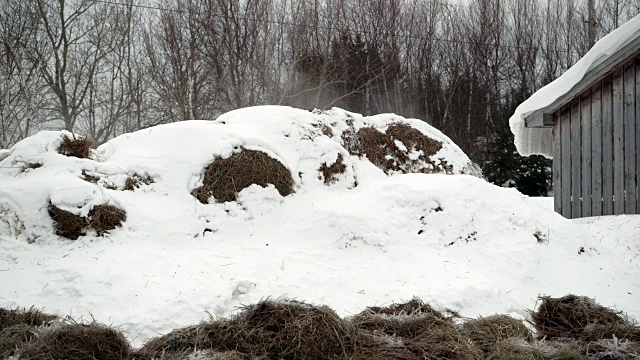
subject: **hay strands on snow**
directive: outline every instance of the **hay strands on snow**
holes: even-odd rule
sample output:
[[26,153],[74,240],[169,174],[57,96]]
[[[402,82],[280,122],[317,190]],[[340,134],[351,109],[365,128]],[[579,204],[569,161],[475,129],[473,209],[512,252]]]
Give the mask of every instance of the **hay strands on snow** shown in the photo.
[[90,138],[81,136],[77,137],[74,134],[72,138],[65,134],[62,136],[62,140],[58,152],[63,155],[72,157],[83,158],[89,158],[90,150],[94,143]]
[[294,192],[293,186],[294,182],[290,172],[284,165],[264,152],[250,149],[241,149],[241,151],[226,158],[216,158],[205,170],[202,186],[194,189],[191,194],[204,204],[208,203],[210,197],[213,196],[217,202],[221,203],[236,200],[237,194],[243,189],[253,184],[265,187],[269,184],[273,185],[282,196],[286,196]]

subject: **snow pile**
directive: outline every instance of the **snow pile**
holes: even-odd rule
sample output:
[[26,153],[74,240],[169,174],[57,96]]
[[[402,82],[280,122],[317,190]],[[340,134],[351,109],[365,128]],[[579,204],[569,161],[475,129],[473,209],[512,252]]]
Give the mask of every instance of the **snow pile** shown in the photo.
[[640,16],[636,16],[600,40],[591,48],[588,53],[561,76],[535,93],[518,107],[510,120],[510,128],[515,137],[514,141],[519,153],[524,156],[539,154],[549,158],[553,158],[553,143],[552,128],[526,128],[524,118],[535,111],[546,107],[568,92],[578,84],[588,72],[604,62],[612,55],[640,36]]
[[[365,118],[336,109],[318,114],[288,108],[262,107],[232,111],[213,122],[193,121],[161,126],[119,137],[98,148],[93,159],[71,158],[57,153],[61,132],[43,132],[16,145],[0,168],[0,307],[36,305],[50,311],[81,318],[92,315],[99,321],[121,327],[136,345],[174,328],[196,323],[210,314],[225,316],[242,304],[250,304],[269,297],[286,296],[332,307],[342,316],[358,313],[367,306],[418,297],[440,308],[446,307],[471,317],[507,312],[523,318],[540,293],[559,297],[570,292],[594,297],[605,306],[617,306],[636,318],[640,316],[638,273],[640,258],[633,258],[625,244],[598,237],[513,190],[496,187],[475,176],[458,174],[470,168],[468,158],[448,138],[426,124],[388,114]],[[455,175],[386,173],[364,157],[350,155],[343,145],[342,133],[372,126],[384,132],[394,122],[405,122],[443,143],[434,157],[445,159]],[[265,152],[291,170],[295,193],[282,197],[275,187],[251,185],[239,192],[236,201],[200,203],[190,192],[202,183],[203,171],[216,158],[229,156],[245,148]],[[101,238],[89,231],[74,242],[55,236],[47,208],[49,201],[60,209],[86,217],[97,204],[110,204],[126,211],[126,222]],[[345,170],[327,184],[319,167],[335,163],[341,154]],[[121,190],[132,175],[154,180],[127,191]],[[638,226],[640,217],[628,217]],[[25,165],[37,163],[43,166],[34,168]]]

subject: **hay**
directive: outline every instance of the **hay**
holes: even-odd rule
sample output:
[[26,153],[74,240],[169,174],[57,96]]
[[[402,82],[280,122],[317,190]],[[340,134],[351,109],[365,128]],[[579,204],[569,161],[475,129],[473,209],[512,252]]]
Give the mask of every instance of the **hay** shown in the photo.
[[636,341],[640,340],[640,328],[622,317],[622,313],[603,307],[590,298],[571,294],[560,298],[553,298],[546,296],[538,298],[542,301],[536,312],[531,312],[533,322],[539,337],[548,339],[565,338],[573,338],[586,341],[595,341],[605,338],[610,338],[614,336],[619,339],[624,339]]
[[89,158],[90,149],[93,144],[93,142],[90,138],[86,137],[74,137],[72,138],[66,135],[62,135],[62,141],[58,151],[61,154],[67,156],[81,158]]
[[14,351],[30,340],[33,336],[34,327],[24,324],[19,324],[4,328],[0,332],[0,358],[5,359],[14,354]]
[[82,179],[85,181],[92,183],[97,184],[100,179],[99,177],[88,174],[86,170],[82,170],[82,175],[83,175]]
[[34,359],[50,359],[54,360],[73,359],[93,359],[98,360],[103,359],[107,360],[128,359],[130,352],[130,347],[124,336],[119,332],[99,324],[93,323],[88,325],[82,324],[66,324],[57,329],[44,332],[22,347],[21,352],[21,359],[27,360]]
[[186,353],[192,352],[196,349],[204,349],[212,347],[208,342],[203,341],[199,338],[200,326],[198,325],[175,330],[165,335],[149,340],[136,354],[135,359],[148,359],[157,358],[163,355],[183,356]]
[[417,151],[422,151],[421,158],[428,160],[432,156],[442,149],[442,142],[433,139],[423,134],[423,133],[407,124],[397,123],[389,126],[386,132],[388,134],[394,139],[401,141],[407,148]]
[[341,135],[342,145],[347,151],[350,155],[360,155],[360,149],[359,151],[360,146],[357,135],[353,127],[351,126],[344,131]]
[[346,166],[343,161],[344,159],[342,154],[338,154],[336,161],[330,166],[325,163],[317,170],[323,174],[324,183],[329,184],[334,183],[337,179],[337,174],[343,174],[346,170]]
[[44,313],[32,307],[28,310],[22,309],[8,309],[0,308],[0,330],[17,325],[40,326],[45,324],[58,318],[57,316]]
[[635,360],[640,359],[640,342],[622,341],[615,339],[602,339],[588,344],[587,349],[589,359],[606,359]]
[[154,179],[148,175],[144,177],[136,173],[135,173],[127,178],[124,185],[123,190],[126,191],[132,191],[137,188],[138,188],[143,185],[141,184],[148,185],[154,183]]
[[126,219],[126,212],[112,205],[106,204],[102,204],[93,207],[89,213],[89,223],[91,227],[95,229],[98,235],[101,236],[118,227],[122,226],[122,224]]
[[410,159],[407,155],[399,149],[389,134],[385,134],[374,128],[371,127],[362,128],[356,133],[359,155],[366,155],[370,162],[381,169],[388,174],[392,172],[401,170],[400,165]]
[[22,166],[20,169],[20,173],[23,173],[28,171],[29,170],[41,168],[44,165],[41,163],[38,162],[34,163],[27,163],[23,165]]
[[213,196],[217,202],[222,203],[229,201],[235,201],[239,191],[253,184],[265,187],[269,184],[273,184],[282,197],[293,193],[294,182],[290,172],[283,164],[262,151],[243,149],[228,158],[218,158],[206,168],[203,181],[203,186],[193,190],[191,194],[204,204],[208,203],[209,198]]
[[141,350],[147,357],[163,353],[177,353],[196,349],[211,350],[221,352],[236,351],[258,357],[263,356],[273,359],[301,359],[348,358],[356,354],[360,344],[357,330],[350,323],[343,320],[330,308],[323,306],[318,307],[299,302],[267,300],[245,308],[231,319],[212,321],[196,326],[178,330],[149,342]]
[[410,315],[430,315],[443,320],[449,319],[441,313],[432,308],[429,304],[424,303],[421,299],[415,297],[408,301],[399,303],[393,303],[390,305],[382,307],[379,306],[367,307],[365,311],[375,314],[390,315],[396,316],[403,315],[407,316]]
[[483,317],[465,322],[462,327],[464,334],[468,337],[479,347],[486,353],[490,353],[495,351],[496,345],[508,339],[515,338],[530,342],[534,340],[533,336],[527,327],[520,321],[506,315],[494,315],[487,317]]
[[423,359],[447,359],[474,360],[483,358],[482,351],[473,344],[460,330],[455,324],[442,322],[425,332],[415,339],[410,339],[405,342],[406,346]]
[[85,231],[89,224],[86,218],[61,209],[52,204],[49,204],[48,209],[48,213],[54,222],[54,227],[56,235],[64,237],[71,240],[76,240],[78,237],[86,235]]
[[500,341],[494,344],[492,352],[488,358],[492,360],[543,360],[547,359],[544,353],[539,349],[532,346],[528,343],[518,338]]

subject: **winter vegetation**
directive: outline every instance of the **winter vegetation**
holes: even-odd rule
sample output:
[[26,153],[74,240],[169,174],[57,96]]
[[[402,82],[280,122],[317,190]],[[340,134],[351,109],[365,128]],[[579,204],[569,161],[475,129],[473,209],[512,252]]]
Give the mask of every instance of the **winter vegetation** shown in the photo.
[[[237,108],[265,104],[287,105],[307,109],[329,109],[336,106],[365,115],[389,112],[426,121],[444,132],[481,166],[489,180],[499,185],[514,186],[531,196],[549,192],[549,164],[540,157],[522,158],[515,154],[507,120],[517,105],[539,88],[559,76],[589,50],[586,1],[519,0],[454,2],[439,0],[361,0],[347,1],[231,0],[143,1],[125,0],[2,0],[0,8],[0,148],[7,148],[39,130],[65,130],[88,136],[99,146],[110,138],[154,125],[192,119],[215,119],[218,115]],[[596,1],[596,40],[639,13],[637,2],[627,0]]]

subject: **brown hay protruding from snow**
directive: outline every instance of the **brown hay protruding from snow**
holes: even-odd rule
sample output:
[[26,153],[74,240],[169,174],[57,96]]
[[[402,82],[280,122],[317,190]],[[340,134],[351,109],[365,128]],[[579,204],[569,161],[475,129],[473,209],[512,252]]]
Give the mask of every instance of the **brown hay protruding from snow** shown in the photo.
[[40,332],[39,336],[33,339],[21,349],[21,359],[27,360],[36,359],[80,359],[109,360],[128,359],[131,350],[127,341],[121,333],[115,330],[99,324],[94,323],[89,325],[81,324],[65,324],[57,329],[46,329]]
[[542,302],[536,311],[530,313],[539,338],[549,339],[564,338],[573,338],[586,341],[594,341],[613,337],[636,341],[640,341],[640,327],[630,322],[619,312],[606,308],[598,304],[592,299],[582,296],[578,296],[570,294],[560,298],[555,298],[544,296],[539,298]]
[[48,205],[48,213],[54,222],[54,227],[56,235],[64,237],[71,240],[75,240],[87,233],[85,231],[89,223],[86,218],[61,209],[52,204]]
[[375,165],[388,173],[401,170],[400,165],[408,160],[408,156],[397,147],[391,136],[371,127],[367,127],[360,129],[357,133],[357,137],[360,153],[366,155],[369,160]]
[[90,149],[93,144],[93,142],[90,138],[86,137],[70,137],[66,134],[62,136],[62,141],[58,151],[61,154],[67,156],[81,158],[89,158]]
[[323,174],[324,183],[329,184],[334,183],[337,179],[336,175],[345,173],[346,169],[346,165],[344,163],[344,159],[342,154],[338,154],[336,161],[330,166],[325,163],[317,170]]
[[389,126],[386,132],[389,135],[394,139],[402,142],[408,149],[412,149],[418,151],[422,151],[421,157],[428,159],[442,149],[442,142],[433,139],[423,134],[423,133],[407,124],[397,123]]
[[118,227],[122,226],[122,224],[126,219],[126,212],[112,205],[106,204],[103,204],[93,207],[89,213],[90,225],[95,229],[99,236],[101,236]]
[[262,151],[243,149],[227,158],[218,158],[206,168],[203,181],[203,186],[194,189],[191,194],[204,204],[208,203],[209,198],[213,196],[217,202],[221,203],[229,201],[235,201],[238,193],[243,189],[255,184],[265,187],[269,184],[273,184],[282,197],[293,193],[294,182],[290,172],[283,164]]
[[148,175],[144,177],[138,174],[134,174],[126,178],[123,188],[124,191],[132,191],[137,188],[138,188],[143,185],[141,184],[148,185],[154,183],[154,182],[153,178]]
[[530,342],[534,340],[533,336],[527,327],[521,321],[506,315],[495,315],[487,317],[483,317],[465,322],[462,327],[465,334],[469,338],[486,353],[494,352],[497,344],[508,339],[515,338]]
[[97,234],[101,236],[118,227],[126,220],[126,212],[112,205],[104,204],[94,206],[89,213],[89,219],[61,209],[50,203],[48,208],[48,212],[54,223],[55,234],[73,240],[79,239],[78,237],[86,235],[86,230],[90,227],[96,230]]
[[85,181],[92,183],[97,184],[100,179],[100,177],[88,174],[87,171],[88,170],[82,170],[82,175],[83,175],[82,179]]

